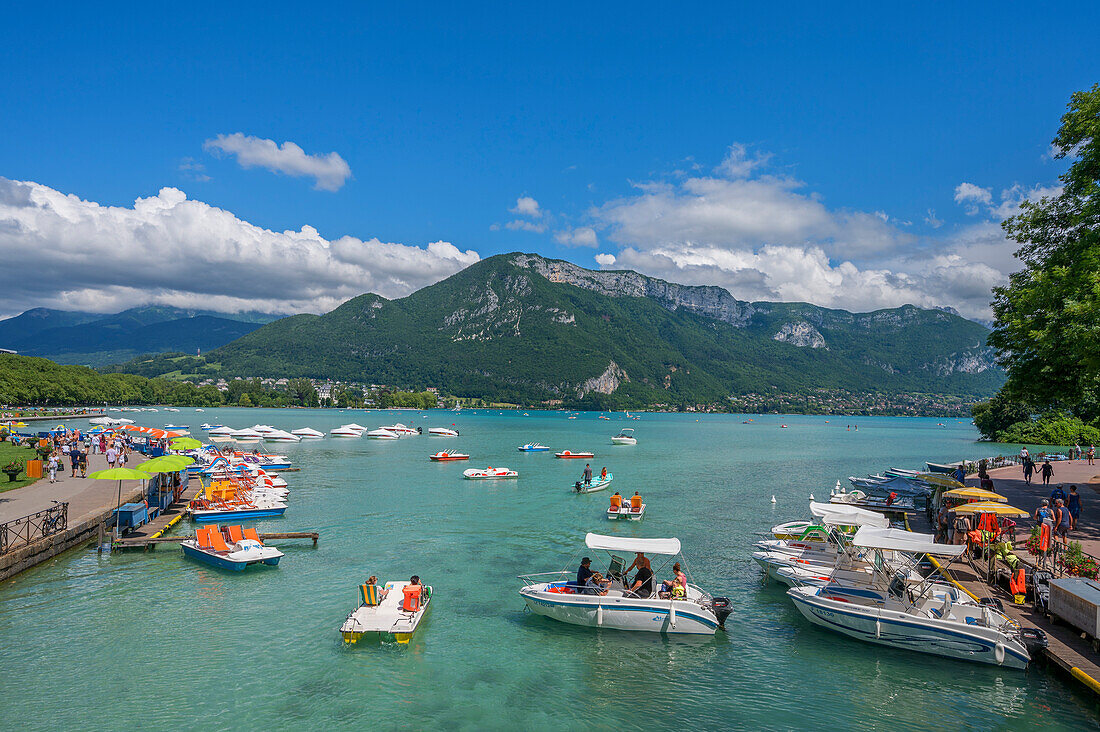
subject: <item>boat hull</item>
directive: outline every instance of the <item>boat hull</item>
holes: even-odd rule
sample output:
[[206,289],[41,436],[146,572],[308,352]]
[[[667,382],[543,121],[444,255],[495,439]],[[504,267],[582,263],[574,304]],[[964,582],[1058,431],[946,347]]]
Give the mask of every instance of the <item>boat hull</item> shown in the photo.
[[883,609],[868,608],[817,596],[819,588],[802,587],[789,590],[788,594],[801,613],[812,623],[854,638],[877,644],[956,659],[1020,669],[1025,669],[1030,659],[1023,645],[1014,642],[1004,643],[1005,638],[991,629],[974,626],[961,627],[961,623],[942,623],[937,626],[904,613]]
[[607,514],[608,520],[640,520],[644,517],[646,506],[643,502],[639,510],[634,511],[627,505],[617,509],[609,507]]
[[585,595],[561,595],[525,587],[520,592],[531,612],[568,624],[628,631],[679,634],[713,635],[718,627],[717,620],[708,612],[695,603],[681,600],[646,599]]
[[236,561],[227,557],[203,551],[186,543],[182,543],[181,547],[186,557],[223,569],[231,571],[242,571],[248,566],[259,564],[270,566],[277,566],[282,555],[250,561]]
[[617,445],[628,446],[632,446],[637,444],[636,438],[626,438],[612,437],[611,440],[612,444]]
[[280,507],[244,509],[232,511],[191,510],[192,519],[199,523],[217,523],[225,519],[248,519],[281,516],[285,513],[287,506]]

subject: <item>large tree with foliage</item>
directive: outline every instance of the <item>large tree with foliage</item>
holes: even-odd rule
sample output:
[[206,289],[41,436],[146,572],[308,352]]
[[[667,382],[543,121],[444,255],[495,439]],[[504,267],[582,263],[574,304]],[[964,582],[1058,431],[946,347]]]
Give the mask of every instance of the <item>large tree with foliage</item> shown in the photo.
[[1100,417],[1100,84],[1073,94],[1053,144],[1058,157],[1074,160],[1060,179],[1063,186],[1058,194],[1022,204],[1020,212],[1002,223],[1009,238],[1021,245],[1016,254],[1025,267],[1010,277],[1008,285],[994,289],[995,324],[988,342],[999,350],[998,358],[1009,374],[1003,395],[1035,405],[1038,409],[1063,408],[1089,421]]

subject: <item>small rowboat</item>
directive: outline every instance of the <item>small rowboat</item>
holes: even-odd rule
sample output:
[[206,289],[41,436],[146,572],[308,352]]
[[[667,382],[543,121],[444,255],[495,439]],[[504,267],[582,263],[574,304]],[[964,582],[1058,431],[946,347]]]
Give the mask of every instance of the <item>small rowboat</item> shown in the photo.
[[387,582],[380,594],[374,586],[364,585],[360,587],[360,605],[348,615],[340,629],[342,639],[345,644],[355,644],[364,638],[407,644],[417,629],[429,606],[432,595],[432,586],[423,586],[418,599],[412,585],[414,610],[405,610],[404,590],[408,582]]
[[568,450],[555,453],[555,458],[568,459],[590,459],[594,457],[594,453],[588,452],[572,452]]
[[607,473],[606,477],[595,476],[590,483],[586,485],[581,481],[577,481],[571,489],[576,493],[588,493],[600,491],[605,489],[613,482],[613,473]]
[[435,453],[429,456],[430,460],[438,462],[449,461],[468,460],[470,456],[467,454],[460,453],[454,450],[446,450]]
[[476,480],[495,479],[518,478],[518,472],[505,468],[493,468],[492,466],[482,469],[469,469],[463,472],[464,479]]
[[541,444],[542,443],[527,443],[517,448],[518,451],[529,452],[538,452],[549,451],[550,448]]

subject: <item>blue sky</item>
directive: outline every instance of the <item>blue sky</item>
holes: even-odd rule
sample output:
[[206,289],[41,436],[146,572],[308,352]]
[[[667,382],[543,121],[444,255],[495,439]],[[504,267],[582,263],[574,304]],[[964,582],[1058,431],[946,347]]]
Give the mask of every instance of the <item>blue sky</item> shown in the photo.
[[[1024,8],[969,4],[965,8],[798,4],[763,7],[590,5],[460,7],[189,4],[173,6],[10,8],[0,29],[5,111],[0,117],[0,177],[23,183],[0,207],[0,250],[28,273],[56,270],[57,276],[6,294],[0,314],[36,305],[109,309],[143,300],[277,308],[281,297],[232,275],[247,257],[264,279],[292,264],[282,307],[320,311],[366,288],[399,297],[480,257],[513,250],[534,251],[589,266],[629,267],[677,281],[723,285],[744,299],[806,299],[831,306],[865,309],[909,302],[950,305],[981,318],[984,292],[1013,266],[995,222],[1022,198],[1050,191],[1065,163],[1050,160],[1048,147],[1070,94],[1100,81],[1096,42],[1100,5],[1065,2]],[[317,181],[317,158],[274,154],[267,165],[242,166],[245,151],[267,140],[300,146],[303,156],[337,155],[351,174]],[[167,222],[138,217],[134,202],[169,187],[204,205]],[[305,237],[241,243],[235,225],[278,233],[310,227]],[[157,271],[157,262],[191,263],[191,282]],[[121,210],[121,218],[80,203],[47,204],[64,196]],[[133,263],[150,285],[136,289],[125,275]],[[238,132],[243,142],[231,149],[215,141]]]

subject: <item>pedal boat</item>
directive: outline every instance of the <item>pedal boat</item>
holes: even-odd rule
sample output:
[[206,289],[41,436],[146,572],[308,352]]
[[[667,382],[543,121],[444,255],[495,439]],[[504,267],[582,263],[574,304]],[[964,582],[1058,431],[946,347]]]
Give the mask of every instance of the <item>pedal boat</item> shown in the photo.
[[644,516],[647,505],[643,502],[636,508],[631,505],[628,498],[619,506],[610,506],[606,512],[608,520],[617,520],[622,519],[640,521]]
[[[655,576],[680,553],[680,542],[677,538],[645,539],[605,536],[589,533],[584,540],[588,549],[607,551],[610,557],[609,567],[604,575],[613,580],[605,595],[587,594],[592,588],[578,587],[569,570],[519,576],[524,585],[519,591],[531,612],[568,624],[599,628],[669,634],[692,634],[713,635],[732,611],[728,598],[716,598],[693,584],[687,584],[687,598],[638,597],[625,591],[623,582],[625,562],[621,555],[643,552],[648,556],[661,556],[666,561],[653,569]],[[679,561],[687,565],[681,555]]]
[[464,471],[463,475],[465,479],[474,480],[497,479],[518,478],[518,472],[505,468],[493,468],[492,466],[482,469],[469,469]]
[[587,485],[580,481],[575,482],[572,488],[573,492],[580,494],[596,492],[604,490],[610,486],[614,478],[613,474],[609,472],[604,479],[595,475],[591,482]]
[[[203,526],[198,529],[194,538],[182,541],[180,545],[185,556],[224,569],[235,571],[241,571],[249,565],[260,564],[275,566],[284,555],[277,548],[265,546],[253,527],[244,529],[240,526]],[[226,544],[226,538],[230,540],[232,544]]]
[[568,459],[590,459],[594,457],[594,453],[588,452],[572,452],[568,450],[555,453],[555,458]]
[[404,588],[409,582],[399,581],[386,583],[380,597],[373,587],[361,585],[359,589],[359,606],[348,615],[340,629],[343,642],[348,645],[356,644],[365,637],[370,640],[407,644],[417,629],[429,606],[432,595],[432,586],[424,586],[425,593],[418,610],[412,612],[404,610]]
[[466,460],[468,460],[470,456],[467,454],[460,453],[454,450],[443,450],[429,456],[430,461],[440,462]]

